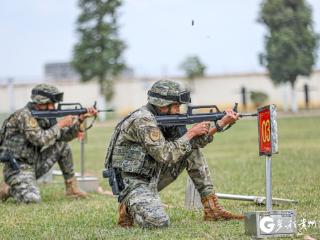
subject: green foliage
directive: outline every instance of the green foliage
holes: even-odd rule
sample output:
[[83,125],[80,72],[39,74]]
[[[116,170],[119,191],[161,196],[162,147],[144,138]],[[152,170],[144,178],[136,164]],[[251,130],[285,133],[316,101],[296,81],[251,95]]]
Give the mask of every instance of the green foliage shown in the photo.
[[268,95],[266,93],[259,91],[250,91],[250,98],[253,103],[256,107],[262,106],[268,99]]
[[261,5],[261,10],[259,20],[261,23],[265,24],[268,30],[265,40],[266,53],[260,55],[261,63],[266,66],[269,71],[271,78],[276,85],[284,82],[290,82],[293,87],[298,75],[309,76],[316,59],[316,51],[318,44],[319,36],[313,31],[312,10],[305,0],[264,0]]
[[197,77],[201,77],[205,75],[206,66],[205,66],[197,56],[189,56],[184,60],[180,66],[180,68],[184,71],[187,78],[191,80],[192,80]]
[[[115,198],[97,194],[90,194],[89,198],[82,200],[72,200],[65,197],[63,181],[61,176],[54,178],[55,183],[40,185],[42,202],[38,204],[15,204],[13,200],[0,204],[0,239],[149,239],[226,239],[251,240],[244,233],[244,222],[235,221],[203,222],[203,211],[192,211],[183,209],[187,175],[185,171],[177,180],[160,193],[162,201],[169,206],[165,209],[170,218],[170,227],[166,229],[143,229],[136,227],[129,229],[123,229],[117,226],[117,202]],[[279,138],[279,153],[272,157],[273,196],[298,200],[300,204],[275,206],[273,210],[288,209],[294,209],[297,213],[297,223],[301,223],[303,219],[320,222],[319,174],[320,170],[319,157],[319,145],[320,127],[311,127],[319,124],[319,116],[308,118],[278,118]],[[224,133],[215,135],[215,140],[203,150],[213,177],[216,192],[225,193],[265,196],[265,164],[264,157],[258,157],[257,132],[257,122],[253,119],[240,121],[229,130]],[[110,139],[115,122],[102,125],[96,125],[89,131],[88,142],[85,146],[86,171],[98,177],[102,188],[107,189],[106,180],[101,176],[107,143]],[[248,202],[225,200],[220,200],[221,204],[228,210],[238,213],[249,211],[264,211],[265,207]],[[306,234],[318,239],[320,236],[320,226],[303,228],[297,225],[300,232],[296,239],[303,239]],[[80,144],[76,140],[71,142],[76,170],[80,171]]]
[[77,20],[77,31],[80,37],[79,42],[74,46],[73,59],[73,65],[78,73],[80,74],[82,81],[89,81],[95,78],[99,81],[101,93],[104,94],[107,101],[111,100],[113,93],[113,89],[111,81],[126,67],[121,53],[125,50],[125,43],[119,39],[118,33],[117,10],[122,4],[122,0],[79,0],[79,5],[81,12]]

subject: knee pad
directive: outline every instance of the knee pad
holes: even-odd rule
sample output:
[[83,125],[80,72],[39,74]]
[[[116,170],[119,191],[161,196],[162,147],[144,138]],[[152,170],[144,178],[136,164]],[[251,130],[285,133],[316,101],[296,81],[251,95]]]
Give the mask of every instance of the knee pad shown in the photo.
[[148,228],[164,228],[169,226],[169,220],[168,216],[164,215],[160,216],[153,217],[152,219],[140,219],[140,222],[136,217],[137,222],[141,227]]
[[159,221],[156,227],[159,228],[165,228],[169,226],[169,219],[167,216],[166,218]]
[[29,193],[25,194],[25,196],[23,196],[22,202],[27,203],[39,203],[41,200],[41,196],[38,194],[31,192],[27,192]]

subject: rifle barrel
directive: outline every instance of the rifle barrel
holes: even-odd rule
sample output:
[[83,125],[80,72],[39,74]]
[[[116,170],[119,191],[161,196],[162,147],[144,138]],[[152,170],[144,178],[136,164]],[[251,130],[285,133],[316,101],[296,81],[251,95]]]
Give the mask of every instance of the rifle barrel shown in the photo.
[[241,113],[240,112],[239,117],[254,117],[259,115],[256,113]]
[[111,109],[108,109],[104,110],[98,110],[98,112],[113,112],[115,110]]

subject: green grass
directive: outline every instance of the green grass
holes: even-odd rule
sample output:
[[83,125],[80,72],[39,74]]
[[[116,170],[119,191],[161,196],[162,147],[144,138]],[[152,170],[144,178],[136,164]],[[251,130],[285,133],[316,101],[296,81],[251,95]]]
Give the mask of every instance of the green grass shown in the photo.
[[[116,225],[117,217],[117,201],[113,198],[91,193],[89,200],[72,200],[64,197],[64,186],[61,178],[53,184],[41,185],[42,202],[37,205],[18,205],[12,200],[0,205],[0,239],[251,239],[244,234],[244,223],[235,221],[203,222],[201,211],[190,211],[183,208],[187,174],[183,173],[174,183],[161,192],[161,199],[168,205],[167,212],[170,216],[171,226],[166,229],[147,230],[136,227],[129,230],[121,229]],[[303,219],[317,221],[317,227],[310,227],[302,231],[297,238],[301,239],[305,234],[320,239],[320,159],[319,155],[320,139],[319,117],[309,118],[283,118],[278,120],[279,130],[279,154],[273,156],[273,196],[298,200],[299,204],[274,207],[274,209],[293,209],[297,211],[297,219],[299,224]],[[204,149],[214,180],[216,191],[222,193],[226,193],[250,195],[264,195],[265,180],[264,175],[265,161],[264,157],[258,157],[258,148],[256,120],[240,121],[230,130],[222,134],[217,134],[213,143]],[[99,177],[101,186],[105,189],[109,188],[101,176],[106,149],[113,127],[96,126],[89,131],[88,143],[85,147],[86,153],[86,172],[90,173]],[[229,210],[237,213],[266,209],[247,202],[221,200],[222,205]],[[72,146],[77,172],[80,167],[79,157],[80,145],[77,141],[72,141]]]

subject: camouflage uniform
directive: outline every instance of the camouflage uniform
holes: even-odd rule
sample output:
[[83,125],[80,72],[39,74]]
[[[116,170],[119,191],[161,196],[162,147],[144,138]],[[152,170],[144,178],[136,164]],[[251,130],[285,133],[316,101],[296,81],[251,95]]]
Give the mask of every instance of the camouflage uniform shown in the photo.
[[79,129],[79,125],[75,124],[74,126],[60,129],[56,123],[52,123],[47,119],[36,119],[31,115],[31,111],[34,107],[34,103],[30,102],[23,108],[15,112],[4,122],[2,127],[3,137],[1,146],[9,150],[20,165],[20,171],[14,170],[9,163],[5,163],[3,171],[5,182],[10,186],[9,191],[9,195],[19,202],[29,203],[41,201],[39,189],[36,183],[36,179],[47,173],[57,161],[63,173],[65,180],[72,178],[74,175],[73,163],[71,150],[67,142],[75,138]]
[[[165,131],[159,128],[155,118],[156,110],[150,103],[137,110],[118,125],[113,136],[109,147],[108,154],[111,152],[110,146],[114,145],[111,160],[112,167],[116,169],[120,169],[124,187],[119,196],[119,200],[127,206],[129,213],[140,226],[145,227],[164,227],[169,225],[169,219],[160,200],[158,192],[174,181],[185,168],[194,183],[201,196],[204,197],[213,192],[213,186],[206,160],[198,147],[203,147],[208,143],[212,141],[212,136],[205,136],[189,141],[185,135],[172,138],[172,131]],[[165,99],[161,104],[167,104]],[[116,137],[116,132],[120,133]]]

